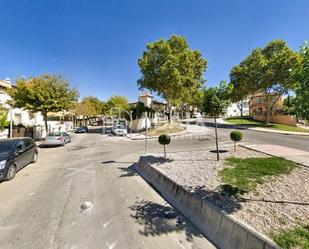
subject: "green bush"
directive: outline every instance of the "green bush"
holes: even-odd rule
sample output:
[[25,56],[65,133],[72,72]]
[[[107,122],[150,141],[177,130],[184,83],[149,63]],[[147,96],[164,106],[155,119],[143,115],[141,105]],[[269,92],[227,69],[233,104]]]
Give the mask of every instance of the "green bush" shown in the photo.
[[168,145],[171,141],[171,140],[170,136],[166,134],[163,134],[159,136],[158,141],[160,144],[164,146],[164,156],[166,159],[166,152],[165,145]]
[[234,151],[236,151],[236,142],[238,142],[242,140],[243,136],[243,134],[241,132],[237,131],[233,131],[230,133],[230,137],[233,142],[234,140]]

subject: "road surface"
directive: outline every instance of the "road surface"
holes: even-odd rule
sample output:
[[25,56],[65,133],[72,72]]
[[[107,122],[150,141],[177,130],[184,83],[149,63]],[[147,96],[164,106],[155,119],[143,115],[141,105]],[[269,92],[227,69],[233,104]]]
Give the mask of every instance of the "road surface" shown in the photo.
[[[131,141],[125,138],[105,137],[98,133],[73,135],[72,142],[64,147],[40,149],[39,160],[36,164],[32,164],[20,171],[12,181],[0,183],[0,248],[5,249],[46,249],[50,248],[69,249],[95,249],[138,248],[163,249],[176,248],[212,249],[216,248],[203,237],[197,229],[170,206],[141,178],[133,171],[133,165],[143,151],[144,145],[142,141]],[[179,140],[169,147],[175,150],[185,149],[188,145],[187,141]],[[156,142],[151,142],[149,147],[153,150],[163,150]],[[192,148],[198,148],[204,142],[190,141]],[[81,206],[84,202],[90,202],[89,208],[82,211]]]
[[[215,247],[201,235],[197,229],[170,206],[142,179],[133,171],[133,165],[144,152],[144,141],[132,141],[126,138],[119,138],[104,136],[99,133],[73,134],[72,142],[64,147],[52,148],[41,148],[38,163],[29,165],[18,173],[13,181],[0,183],[0,248],[7,249],[50,249],[85,249],[148,248],[152,249],[167,248],[179,248],[206,249]],[[247,130],[243,130],[245,143],[262,143],[283,145],[293,148],[309,151],[309,137],[266,133]],[[191,149],[213,149],[215,145],[213,140],[214,132],[212,127],[213,123],[209,121],[209,134],[197,136],[188,139],[179,139],[173,138],[171,144],[167,147],[167,151],[179,151]],[[232,129],[219,127],[219,138],[220,147],[230,143],[229,134]],[[162,152],[162,146],[158,145],[157,141],[153,140],[149,142],[149,152]],[[82,210],[81,205],[86,202],[90,202],[90,208]]]

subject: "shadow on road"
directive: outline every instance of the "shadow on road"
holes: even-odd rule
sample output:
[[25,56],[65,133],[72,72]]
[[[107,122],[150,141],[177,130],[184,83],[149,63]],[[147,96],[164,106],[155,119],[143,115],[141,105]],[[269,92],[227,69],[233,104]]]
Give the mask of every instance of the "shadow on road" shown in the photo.
[[140,230],[139,233],[145,236],[157,236],[163,234],[168,234],[174,232],[178,232],[185,231],[187,241],[192,241],[193,236],[197,236],[202,237],[201,233],[188,221],[179,214],[175,209],[167,205],[163,205],[150,201],[143,200],[138,202],[129,208],[135,213],[130,216],[135,219],[137,223],[138,223],[144,227],[143,230]]
[[135,168],[136,163],[133,164],[128,167],[118,167],[118,169],[124,172],[124,173],[119,176],[121,177],[128,177],[137,176],[138,174],[138,173]]

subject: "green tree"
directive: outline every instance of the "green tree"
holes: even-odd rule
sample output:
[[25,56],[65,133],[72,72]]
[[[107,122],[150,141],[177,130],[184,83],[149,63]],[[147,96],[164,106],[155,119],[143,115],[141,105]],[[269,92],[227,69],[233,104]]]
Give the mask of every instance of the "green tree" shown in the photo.
[[120,114],[119,112],[121,112],[123,110],[129,110],[129,103],[128,98],[124,96],[120,96],[114,95],[107,101],[108,109],[109,107],[110,113],[111,113],[115,115]]
[[204,94],[203,109],[203,110],[207,116],[208,115],[214,118],[215,124],[215,132],[216,144],[217,160],[219,161],[218,135],[217,126],[217,118],[225,113],[227,108],[230,103],[231,85],[227,85],[226,81],[221,81],[217,87],[212,87],[208,89],[206,89]]
[[46,131],[48,131],[47,118],[47,114],[50,112],[56,112],[64,110],[70,110],[73,106],[78,97],[78,91],[74,88],[70,87],[69,81],[58,75],[53,75],[45,74],[35,77],[31,77],[27,79],[19,79],[16,83],[16,87],[9,90],[9,93],[15,102],[15,106],[20,108],[24,108],[32,112],[41,112],[44,118]]
[[100,101],[97,97],[89,96],[84,98],[83,99],[81,102],[82,107],[84,107],[83,110],[87,112],[82,115],[89,116],[97,116],[102,114],[103,112],[103,102]]
[[297,81],[295,76],[301,64],[301,58],[297,53],[287,46],[286,42],[281,40],[275,40],[267,44],[266,48],[257,48],[237,66],[233,67],[230,74],[230,81],[233,86],[232,101],[241,101],[249,95],[260,93],[264,93],[264,102],[266,105],[266,112],[265,123],[268,123],[269,119],[269,115],[281,95],[287,94],[289,90],[293,90],[295,88]]
[[142,117],[143,113],[147,112],[150,113],[154,113],[155,111],[155,110],[149,107],[145,106],[146,105],[142,102],[138,102],[135,107],[131,108],[132,114],[132,118],[133,120],[138,119]]
[[176,36],[174,35],[168,40],[161,39],[152,43],[148,44],[146,50],[138,61],[142,75],[142,76],[137,83],[141,90],[145,88],[157,93],[160,96],[167,100],[169,111],[169,120],[172,121],[171,115],[172,111],[171,108],[173,104],[178,101],[183,101],[186,97],[202,87],[205,82],[204,77],[204,73],[207,67],[207,60],[203,59],[200,51],[192,50],[189,46],[185,38],[181,36]]
[[295,115],[296,114],[295,111],[295,96],[291,96],[289,95],[283,100],[282,109],[285,114],[291,115]]
[[302,64],[300,69],[297,74],[299,81],[299,83],[296,88],[295,93],[296,94],[294,103],[294,107],[295,113],[297,117],[306,121],[307,123],[309,120],[309,43],[305,42],[304,46],[302,47],[300,51],[300,55],[302,59]]
[[3,129],[9,126],[10,124],[10,122],[8,120],[8,111],[7,109],[2,107],[1,105],[0,108],[0,131],[1,131],[5,130]]

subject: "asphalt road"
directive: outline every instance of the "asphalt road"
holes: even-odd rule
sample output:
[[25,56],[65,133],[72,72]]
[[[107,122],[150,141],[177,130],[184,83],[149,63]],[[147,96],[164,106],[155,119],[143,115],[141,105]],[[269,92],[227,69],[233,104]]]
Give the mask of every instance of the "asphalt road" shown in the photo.
[[[274,133],[256,131],[245,129],[239,129],[244,135],[243,142],[255,144],[271,144],[284,146],[300,150],[309,151],[309,136],[293,135],[289,135]],[[229,137],[230,132],[236,128],[218,124],[218,137],[222,140],[221,144],[225,143]],[[206,118],[206,126],[210,127],[210,129],[213,129],[214,125],[213,119]]]
[[[7,249],[40,249],[57,248],[61,249],[134,248],[194,248],[214,248],[200,233],[197,229],[170,206],[146,183],[133,171],[133,165],[144,152],[144,141],[132,141],[126,138],[119,138],[104,136],[98,133],[85,134],[73,135],[72,143],[62,147],[40,149],[39,160],[36,164],[31,164],[19,172],[13,181],[0,183],[0,248]],[[243,130],[245,143],[266,143],[283,145],[293,148],[309,151],[309,137],[290,135],[284,135]],[[190,149],[214,149],[214,133],[212,121],[208,120],[209,134],[185,139],[180,139],[173,138],[171,144],[167,147],[168,151],[180,151]],[[219,142],[221,147],[231,142],[229,138],[230,128],[219,127]],[[148,148],[148,152],[162,153],[162,147],[154,140],[150,140]],[[89,209],[82,211],[81,206],[87,200],[94,205]]]
[[[131,141],[125,138],[106,137],[99,134],[77,134],[72,137],[72,142],[64,147],[52,148],[41,148],[39,154],[39,162],[29,165],[18,173],[13,181],[0,183],[0,248],[7,249],[17,248],[22,249],[46,249],[51,248],[80,249],[148,248],[153,249],[164,248],[202,248],[206,249],[215,248],[200,233],[197,229],[170,206],[142,179],[135,172],[132,167],[144,149],[143,141]],[[169,147],[170,150],[183,150],[189,148],[198,148],[209,145],[207,140],[179,140],[174,141]],[[162,148],[154,141],[150,141],[149,148],[150,152],[158,151],[162,152]],[[87,200],[94,205],[82,212],[81,206]]]

